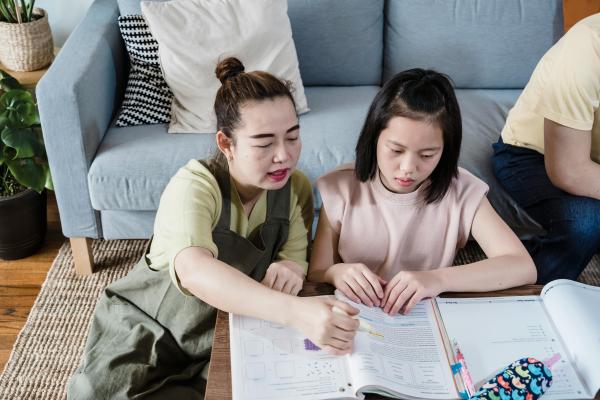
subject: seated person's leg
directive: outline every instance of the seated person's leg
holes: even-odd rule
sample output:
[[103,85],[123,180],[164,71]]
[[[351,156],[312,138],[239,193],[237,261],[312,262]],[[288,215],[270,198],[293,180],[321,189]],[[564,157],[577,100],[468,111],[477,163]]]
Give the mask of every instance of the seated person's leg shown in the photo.
[[494,147],[493,165],[496,176],[512,197],[547,231],[546,235],[533,238],[524,242],[538,268],[538,283],[546,283],[552,280],[561,278],[576,279],[596,252],[600,249],[600,200],[571,195],[552,185],[545,170],[543,155],[533,150],[507,145],[499,141]]
[[82,363],[68,382],[67,395],[68,400],[87,399],[129,399],[137,396],[148,400],[169,398],[187,400],[203,398],[206,382],[202,376],[202,370],[208,361],[198,362],[182,352],[170,333],[152,318],[132,304],[117,297],[108,297],[105,291],[101,296],[96,307],[85,348]]

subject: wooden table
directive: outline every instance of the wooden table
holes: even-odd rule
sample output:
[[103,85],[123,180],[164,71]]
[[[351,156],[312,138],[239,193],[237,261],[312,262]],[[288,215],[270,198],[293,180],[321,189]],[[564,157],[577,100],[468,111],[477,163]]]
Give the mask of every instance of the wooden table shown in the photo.
[[[27,89],[34,89],[37,84],[49,68],[52,62],[48,65],[38,70],[32,71],[23,72],[13,71],[7,68],[0,62],[0,68],[6,72],[18,81],[22,85]],[[61,48],[55,46],[54,51],[54,55],[56,56]]]
[[[232,400],[231,385],[231,375],[229,329],[228,313],[219,310],[217,317],[215,333],[214,338],[205,400]],[[538,295],[542,289],[542,285],[528,285],[517,288],[495,292],[479,293],[449,293],[447,297],[473,297],[496,296]],[[333,294],[333,287],[326,284],[318,284],[310,282],[305,282],[303,289],[300,293],[301,296],[308,296]],[[366,399],[386,399],[384,397],[373,395],[368,395]],[[600,395],[595,398],[600,400]]]

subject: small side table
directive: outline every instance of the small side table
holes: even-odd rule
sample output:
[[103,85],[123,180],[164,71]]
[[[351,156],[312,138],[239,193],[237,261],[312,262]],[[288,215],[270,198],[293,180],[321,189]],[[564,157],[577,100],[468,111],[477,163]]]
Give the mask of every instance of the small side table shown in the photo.
[[[0,62],[0,68],[16,79],[25,89],[34,90],[37,84],[48,69],[52,63],[42,69],[27,72],[23,72],[13,71],[4,67]],[[54,55],[56,55],[61,48],[55,47],[54,50]]]

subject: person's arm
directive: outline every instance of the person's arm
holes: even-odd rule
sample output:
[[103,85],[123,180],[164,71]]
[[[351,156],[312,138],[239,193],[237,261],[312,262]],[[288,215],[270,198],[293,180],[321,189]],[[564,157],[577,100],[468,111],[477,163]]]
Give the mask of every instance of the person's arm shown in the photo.
[[350,351],[358,322],[349,316],[332,313],[332,305],[340,307],[350,315],[354,315],[359,311],[345,303],[334,299],[312,298],[300,298],[270,289],[223,262],[214,258],[211,252],[201,247],[188,247],[178,253],[174,262],[175,271],[182,287],[205,302],[224,311],[266,320],[293,327],[307,335],[312,341],[332,354],[345,354]]
[[308,269],[307,255],[309,248],[312,223],[314,212],[313,208],[312,187],[308,179],[301,171],[295,171],[291,178],[292,192],[290,199],[290,220],[287,240],[282,246],[278,253],[274,262],[268,267],[262,284],[275,290],[295,295],[301,290]]
[[315,282],[325,282],[333,285],[353,301],[371,306],[379,306],[384,293],[382,285],[386,282],[370,270],[364,263],[345,263],[341,261],[338,251],[339,236],[330,225],[323,205],[319,216],[316,235],[313,245],[309,266],[308,279]]
[[440,268],[428,271],[402,271],[395,276],[386,287],[382,306],[385,312],[394,315],[400,311],[407,313],[423,298],[434,297],[444,292],[482,292],[500,290],[526,284],[535,283],[537,276],[535,264],[518,238],[492,207],[487,198],[483,197],[475,214],[471,229],[471,233],[488,258],[484,260],[469,264],[447,268]]
[[479,292],[499,290],[522,285],[535,283],[537,276],[535,264],[520,240],[510,228],[495,211],[485,196],[481,202],[475,215],[471,229],[472,235],[488,258],[478,262],[450,268],[443,268],[438,270],[443,283],[443,292],[449,291],[454,292],[460,291]]
[[592,139],[590,131],[584,131],[570,128],[545,118],[544,123],[544,155],[545,167],[549,177],[554,186],[574,195],[583,196],[600,199],[600,164],[593,161],[590,157]]

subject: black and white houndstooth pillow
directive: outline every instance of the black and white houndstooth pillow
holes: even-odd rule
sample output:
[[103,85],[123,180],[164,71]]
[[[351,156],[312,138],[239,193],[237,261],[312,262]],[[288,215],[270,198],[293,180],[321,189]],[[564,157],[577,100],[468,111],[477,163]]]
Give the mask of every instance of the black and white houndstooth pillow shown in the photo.
[[124,98],[116,124],[121,127],[145,124],[166,123],[170,122],[171,106],[173,95],[165,81],[160,67],[158,53],[158,44],[152,35],[142,15],[125,15],[118,18],[119,27],[129,55],[131,66]]

